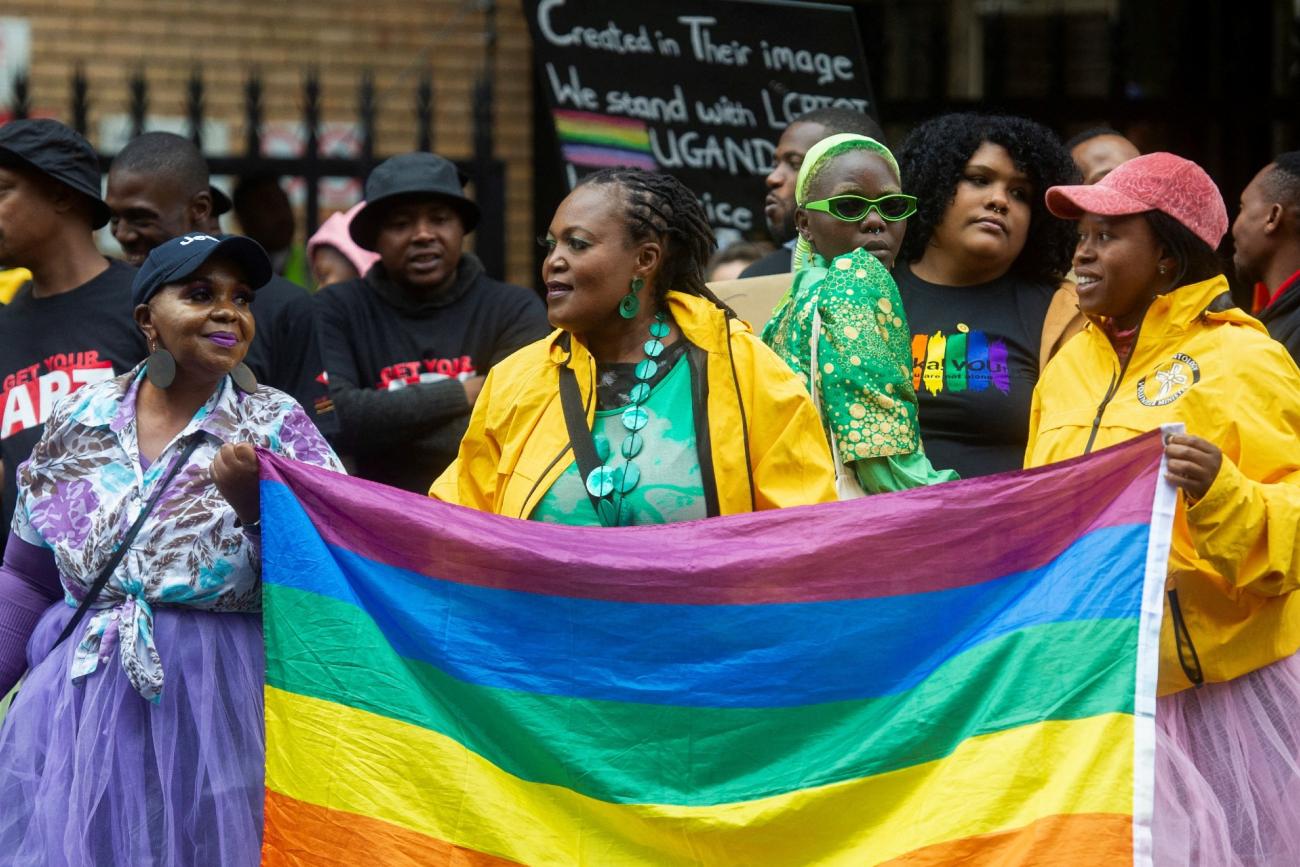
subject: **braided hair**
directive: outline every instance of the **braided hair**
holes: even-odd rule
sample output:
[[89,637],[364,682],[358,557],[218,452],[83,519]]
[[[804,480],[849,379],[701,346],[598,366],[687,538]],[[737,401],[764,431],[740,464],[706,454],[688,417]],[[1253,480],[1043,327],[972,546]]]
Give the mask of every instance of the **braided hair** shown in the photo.
[[733,316],[733,311],[712,293],[705,283],[705,273],[716,242],[703,207],[694,193],[675,177],[667,173],[620,167],[604,169],[582,179],[578,185],[621,186],[626,201],[625,222],[629,236],[634,243],[658,241],[664,248],[655,289],[656,302],[662,304],[669,289],[703,297]]

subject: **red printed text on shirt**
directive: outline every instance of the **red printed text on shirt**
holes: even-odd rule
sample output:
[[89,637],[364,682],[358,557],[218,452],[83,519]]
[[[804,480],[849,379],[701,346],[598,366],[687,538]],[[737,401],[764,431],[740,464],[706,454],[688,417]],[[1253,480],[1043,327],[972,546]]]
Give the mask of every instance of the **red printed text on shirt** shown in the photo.
[[0,438],[6,438],[44,423],[58,400],[87,384],[112,379],[115,374],[111,362],[100,358],[97,349],[77,352],[57,353],[42,361],[7,374],[0,382]]

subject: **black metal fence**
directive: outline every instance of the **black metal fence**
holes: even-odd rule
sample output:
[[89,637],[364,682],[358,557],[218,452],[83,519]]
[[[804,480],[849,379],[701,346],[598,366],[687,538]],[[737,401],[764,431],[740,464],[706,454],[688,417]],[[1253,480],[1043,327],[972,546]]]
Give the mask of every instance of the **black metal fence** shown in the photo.
[[[318,70],[306,69],[301,82],[301,120],[305,143],[301,157],[263,155],[264,129],[263,84],[259,70],[253,69],[245,81],[243,107],[245,136],[242,156],[206,156],[212,175],[271,175],[302,178],[305,183],[305,212],[307,235],[314,233],[320,222],[319,181],[334,178],[364,179],[372,167],[386,157],[375,153],[375,128],[378,102],[373,74],[364,71],[357,84],[356,111],[359,151],[356,157],[325,156],[320,151],[322,88]],[[505,269],[505,163],[496,157],[493,125],[494,73],[492,59],[495,48],[494,29],[488,29],[485,69],[472,90],[472,155],[455,161],[473,183],[473,194],[483,213],[475,234],[475,251],[490,275],[502,279]],[[414,82],[411,107],[417,124],[412,149],[434,151],[435,92],[432,71],[426,68]],[[207,92],[202,69],[195,67],[187,83],[184,110],[189,136],[202,151]],[[150,87],[144,69],[137,69],[127,80],[132,137],[145,132],[151,109]],[[91,101],[90,86],[82,66],[71,73],[69,114],[71,126],[86,135]],[[15,118],[27,117],[31,109],[28,80],[19,75],[13,86],[12,113]],[[114,154],[100,152],[101,168],[106,171]]]

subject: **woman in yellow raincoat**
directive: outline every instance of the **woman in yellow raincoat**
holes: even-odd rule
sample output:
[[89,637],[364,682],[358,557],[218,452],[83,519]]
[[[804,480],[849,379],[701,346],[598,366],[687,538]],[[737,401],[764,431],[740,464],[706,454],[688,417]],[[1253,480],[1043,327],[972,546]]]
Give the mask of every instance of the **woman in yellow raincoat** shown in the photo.
[[1300,826],[1294,810],[1300,796],[1300,626],[1300,476],[1300,369],[1258,322],[1233,306],[1214,250],[1228,228],[1226,209],[1216,186],[1199,166],[1171,154],[1155,152],[1123,164],[1095,186],[1051,187],[1047,207],[1059,216],[1080,221],[1074,263],[1080,307],[1092,322],[1049,363],[1035,391],[1026,466],[1036,466],[1077,456],[1172,422],[1183,422],[1188,433],[1167,438],[1167,477],[1181,490],[1169,566],[1157,709],[1157,768],[1155,834],[1157,864],[1300,864]]

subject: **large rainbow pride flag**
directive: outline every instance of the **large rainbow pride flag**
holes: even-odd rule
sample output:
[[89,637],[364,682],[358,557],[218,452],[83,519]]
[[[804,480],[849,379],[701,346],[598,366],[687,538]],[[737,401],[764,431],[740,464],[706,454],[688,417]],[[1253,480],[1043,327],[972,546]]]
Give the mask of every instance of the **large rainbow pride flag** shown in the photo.
[[1159,432],[1079,460],[1037,470],[840,503],[658,527],[597,530],[559,527],[481,514],[263,454],[267,757],[264,859],[269,865],[587,865],[1144,864],[1150,862],[1157,644],[1174,498],[1161,473]]

